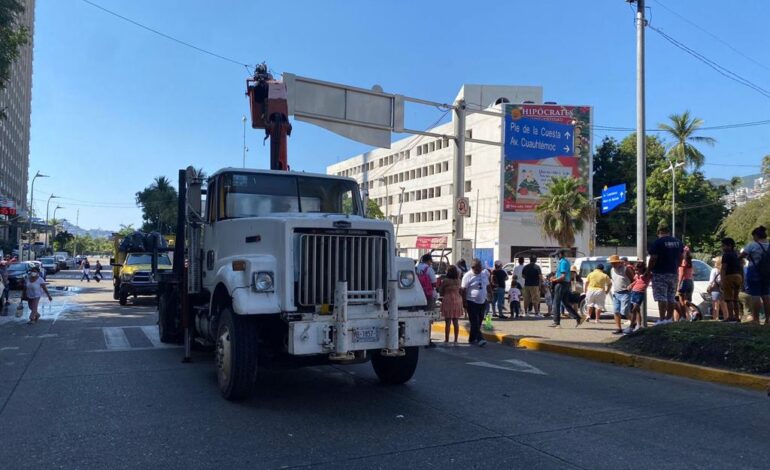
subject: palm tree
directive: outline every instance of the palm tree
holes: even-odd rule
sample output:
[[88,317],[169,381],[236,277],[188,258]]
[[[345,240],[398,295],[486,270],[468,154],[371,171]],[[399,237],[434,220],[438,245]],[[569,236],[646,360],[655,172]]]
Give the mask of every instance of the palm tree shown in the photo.
[[569,176],[567,177],[553,177],[550,185],[548,194],[544,195],[540,204],[536,210],[538,219],[542,225],[542,231],[547,238],[557,241],[561,247],[568,248],[574,246],[576,234],[582,231],[586,222],[590,220],[592,211],[591,205],[585,193],[580,191],[581,184],[576,178]]
[[731,178],[729,184],[729,186],[733,195],[734,199],[734,206],[732,207],[737,207],[737,196],[736,192],[739,187],[741,186],[742,182],[742,178],[736,176]]
[[698,169],[704,165],[705,157],[692,143],[703,143],[712,146],[716,143],[716,139],[710,137],[694,135],[703,124],[703,120],[696,117],[691,117],[689,110],[680,115],[676,114],[670,115],[671,125],[663,123],[659,124],[658,128],[666,132],[674,139],[675,143],[668,151],[668,157],[673,160],[686,162],[692,169]]

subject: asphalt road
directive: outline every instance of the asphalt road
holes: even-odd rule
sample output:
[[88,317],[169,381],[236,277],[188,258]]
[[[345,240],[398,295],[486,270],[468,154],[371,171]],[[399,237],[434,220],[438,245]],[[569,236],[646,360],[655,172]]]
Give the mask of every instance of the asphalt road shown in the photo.
[[[765,394],[491,344],[484,348],[461,345],[422,350],[416,377],[403,387],[379,386],[369,365],[310,368],[261,374],[261,387],[252,401],[236,404],[223,401],[217,390],[212,357],[200,353],[190,365],[181,363],[181,349],[159,344],[154,334],[154,307],[149,299],[122,308],[109,296],[111,283],[91,284],[54,279],[57,295],[38,325],[27,325],[10,310],[0,320],[0,468],[327,468],[331,469],[388,468],[612,468],[767,468],[770,454],[767,438],[770,427],[770,399]],[[68,285],[79,287],[79,291],[63,289]]]

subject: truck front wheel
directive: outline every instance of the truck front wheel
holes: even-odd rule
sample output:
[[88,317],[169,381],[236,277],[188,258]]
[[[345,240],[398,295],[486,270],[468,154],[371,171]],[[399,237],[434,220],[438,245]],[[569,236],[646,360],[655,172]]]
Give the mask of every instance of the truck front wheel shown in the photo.
[[226,400],[235,401],[249,398],[253,392],[257,376],[257,325],[253,318],[235,315],[231,307],[227,306],[222,309],[218,324],[216,346],[216,358],[218,385],[221,393]]
[[120,288],[119,291],[119,296],[118,300],[120,305],[123,306],[127,305],[128,292]]
[[119,282],[115,282],[114,284],[113,297],[114,300],[118,300],[120,295],[120,286]]
[[377,376],[382,383],[388,385],[400,385],[410,380],[415,373],[418,361],[419,351],[419,347],[405,347],[405,356],[394,357],[383,356],[379,350],[372,352],[371,362],[374,370]]

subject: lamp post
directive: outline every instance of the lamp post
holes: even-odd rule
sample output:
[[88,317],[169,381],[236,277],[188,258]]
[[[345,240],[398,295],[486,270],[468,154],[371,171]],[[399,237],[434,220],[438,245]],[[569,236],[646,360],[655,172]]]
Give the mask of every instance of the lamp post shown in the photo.
[[[58,209],[62,209],[65,207],[58,205],[57,205],[54,210],[52,219],[50,219],[56,221],[56,212]],[[53,228],[54,234],[54,239],[56,235],[56,227],[55,224]]]
[[675,214],[676,192],[676,169],[685,165],[685,162],[674,163],[674,161],[671,161],[669,166],[664,172],[672,172],[672,218],[671,233],[672,237],[675,237]]
[[[46,209],[46,218],[45,222],[47,226],[49,222],[49,212],[51,199],[59,198],[60,197],[53,195],[55,194],[51,194],[48,199]],[[46,228],[45,246],[46,254],[48,249],[49,243],[49,238],[48,229]]]
[[378,179],[381,183],[385,185],[385,190],[386,194],[385,199],[385,211],[386,219],[388,219],[389,211],[389,198],[387,181],[385,177],[382,177]]
[[[32,230],[33,203],[34,201],[34,186],[35,180],[39,177],[50,177],[47,175],[45,175],[37,171],[31,182],[30,195],[30,203],[28,213],[29,217],[28,230],[28,259],[31,259],[31,254],[32,242],[31,238]],[[23,260],[22,252],[19,253],[20,258],[19,262]]]

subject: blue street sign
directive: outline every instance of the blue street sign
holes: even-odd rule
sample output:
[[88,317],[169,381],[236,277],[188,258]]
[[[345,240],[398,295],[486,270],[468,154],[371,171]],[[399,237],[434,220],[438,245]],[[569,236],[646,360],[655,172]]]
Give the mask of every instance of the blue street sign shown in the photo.
[[613,210],[626,201],[626,183],[610,187],[605,187],[602,192],[601,200],[602,204],[602,208],[601,213],[604,214]]
[[555,157],[571,157],[575,156],[574,141],[574,126],[555,122],[526,118],[514,119],[508,114],[505,119],[504,146],[505,160],[537,160]]

